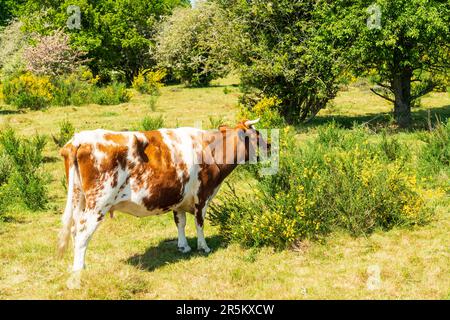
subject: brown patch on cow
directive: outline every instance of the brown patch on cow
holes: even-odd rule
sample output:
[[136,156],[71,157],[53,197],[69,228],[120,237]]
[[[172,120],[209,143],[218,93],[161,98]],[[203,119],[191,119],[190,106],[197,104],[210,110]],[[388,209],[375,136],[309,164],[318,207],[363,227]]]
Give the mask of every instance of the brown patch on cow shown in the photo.
[[68,184],[69,180],[69,171],[70,167],[74,165],[76,160],[76,155],[77,149],[73,144],[69,143],[68,142],[60,151],[60,155],[65,158],[64,159],[65,170],[66,178],[66,184]]
[[113,142],[120,145],[126,145],[128,142],[128,137],[123,134],[117,133],[107,133],[103,136],[105,140]]
[[80,219],[79,223],[81,224],[85,224],[87,220],[85,219]]
[[133,190],[139,190],[146,187],[149,196],[143,199],[143,204],[149,211],[157,209],[166,209],[182,201],[184,181],[180,181],[177,175],[176,165],[172,162],[171,152],[169,148],[165,143],[161,134],[159,131],[150,131],[144,133],[148,141],[145,148],[141,145],[136,145],[136,153],[140,156],[141,160],[148,160],[146,161],[138,161],[134,166],[130,166],[130,175],[134,180],[135,185],[132,186]]
[[97,195],[100,189],[103,187],[101,183],[101,174],[96,164],[96,161],[93,154],[93,146],[89,144],[83,144],[78,148],[77,155],[77,159],[82,189],[85,195],[86,201],[86,208],[91,209],[95,208]]
[[119,164],[122,169],[125,169],[127,162],[128,147],[125,145],[108,145],[97,143],[96,147],[99,151],[104,153],[106,157],[103,157],[102,161],[99,165],[101,172],[110,172],[116,169]]

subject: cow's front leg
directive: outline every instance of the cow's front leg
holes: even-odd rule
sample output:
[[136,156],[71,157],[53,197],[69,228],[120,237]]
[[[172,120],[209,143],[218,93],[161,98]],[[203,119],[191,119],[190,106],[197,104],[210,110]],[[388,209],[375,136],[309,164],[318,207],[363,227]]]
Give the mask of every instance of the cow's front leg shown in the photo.
[[195,214],[195,218],[197,234],[197,246],[198,250],[204,250],[207,254],[211,251],[206,242],[204,235],[203,226],[204,228],[204,220],[206,212],[206,205],[202,207],[200,207],[196,206]]
[[174,218],[178,231],[178,250],[184,253],[190,252],[191,250],[190,246],[189,246],[185,235],[186,217],[186,213],[183,211],[174,211]]

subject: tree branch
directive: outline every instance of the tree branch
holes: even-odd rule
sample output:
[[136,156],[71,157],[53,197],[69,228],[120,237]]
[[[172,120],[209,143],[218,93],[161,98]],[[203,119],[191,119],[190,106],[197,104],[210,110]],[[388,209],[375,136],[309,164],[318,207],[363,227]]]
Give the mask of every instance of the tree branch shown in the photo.
[[433,91],[433,89],[437,86],[434,84],[432,85],[431,85],[427,87],[422,90],[417,94],[411,97],[410,100],[411,101],[412,101],[432,91]]
[[389,90],[389,91],[393,92],[392,88],[388,85],[384,85],[384,84],[376,82],[378,83],[375,83],[379,86]]
[[375,94],[386,100],[390,101],[390,102],[394,103],[396,102],[392,99],[377,92],[372,88],[369,89]]

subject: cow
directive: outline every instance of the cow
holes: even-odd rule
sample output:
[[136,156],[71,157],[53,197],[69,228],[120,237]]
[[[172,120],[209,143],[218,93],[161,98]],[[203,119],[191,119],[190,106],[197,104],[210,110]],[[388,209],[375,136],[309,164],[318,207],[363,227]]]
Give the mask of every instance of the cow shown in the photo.
[[115,210],[139,217],[155,215],[172,211],[178,231],[178,249],[185,254],[191,250],[185,235],[186,212],[194,214],[197,233],[197,248],[207,253],[211,251],[205,240],[203,229],[206,210],[210,202],[216,194],[225,178],[241,163],[249,162],[262,146],[266,153],[270,147],[255,128],[258,119],[241,121],[233,128],[222,125],[216,130],[207,131],[189,127],[148,131],[131,131],[117,132],[99,129],[77,133],[60,151],[64,161],[67,184],[67,202],[62,218],[63,227],[60,232],[58,246],[60,254],[64,252],[72,235],[74,247],[73,273],[82,270],[85,265],[85,255],[89,240],[108,212],[112,215]]

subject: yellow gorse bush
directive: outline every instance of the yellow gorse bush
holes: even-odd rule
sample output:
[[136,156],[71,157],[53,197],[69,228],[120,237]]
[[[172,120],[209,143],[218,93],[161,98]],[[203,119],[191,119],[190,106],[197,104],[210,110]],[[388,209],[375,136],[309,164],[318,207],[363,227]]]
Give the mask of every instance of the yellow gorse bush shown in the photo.
[[135,89],[141,93],[150,94],[154,95],[159,94],[159,90],[163,87],[163,80],[167,74],[166,70],[160,69],[155,71],[151,71],[146,69],[139,72],[137,76],[133,80],[132,85],[134,89]]
[[30,73],[25,73],[11,80],[5,82],[3,89],[4,98],[6,103],[15,105],[19,108],[23,108],[38,109],[43,108],[49,105],[53,97],[52,92],[54,89],[49,77],[43,76],[37,76]]
[[290,129],[283,130],[281,136],[278,174],[272,176],[256,177],[256,196],[249,197],[241,196],[235,192],[226,193],[219,203],[212,203],[212,221],[220,227],[221,234],[227,239],[251,246],[270,245],[282,249],[299,239],[309,238],[317,239],[337,229],[343,229],[353,235],[369,234],[377,229],[387,230],[397,226],[407,226],[426,222],[430,212],[422,189],[416,178],[416,173],[408,160],[406,147],[389,138],[385,138],[380,142],[370,142],[368,133],[362,129],[344,130],[332,124],[319,130],[317,138],[299,147]]

